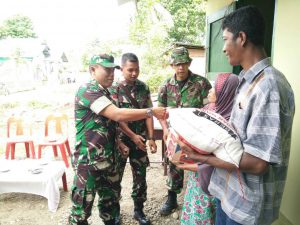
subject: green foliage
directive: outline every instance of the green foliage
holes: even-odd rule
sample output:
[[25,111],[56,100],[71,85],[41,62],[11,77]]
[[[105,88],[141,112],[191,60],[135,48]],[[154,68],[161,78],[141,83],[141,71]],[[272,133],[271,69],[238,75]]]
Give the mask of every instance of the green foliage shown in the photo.
[[135,44],[139,45],[145,42],[146,37],[147,38],[146,34],[148,33],[148,29],[152,26],[151,20],[149,18],[149,13],[147,13],[147,9],[149,8],[147,5],[148,2],[143,1],[139,1],[137,5],[138,5],[138,11],[134,19],[134,22],[131,24],[130,29],[129,37],[131,41]]
[[[0,115],[6,115],[4,114],[11,110],[16,108],[21,104],[18,102],[7,102],[5,103],[1,103],[0,106]],[[5,121],[2,119],[0,122],[0,127],[5,124]]]
[[[203,37],[205,24],[205,14],[204,7],[207,0],[139,0],[137,3],[137,12],[130,25],[129,34],[130,46],[135,48],[134,52],[139,56],[140,64],[140,79],[145,81],[150,87],[152,93],[157,92],[158,88],[167,77],[172,74],[172,70],[169,66],[169,51],[175,42],[181,42],[191,44],[197,44],[201,43],[201,37]],[[95,54],[104,53],[110,53],[116,57],[120,57],[124,46],[129,44],[127,41],[115,40],[103,43],[97,38],[90,42],[81,58],[83,67],[82,71],[87,71],[90,57]]]
[[164,79],[170,74],[168,65],[169,51],[175,42],[181,42],[191,44],[201,44],[201,37],[204,37],[205,19],[205,12],[204,7],[207,0],[141,0],[137,2],[137,13],[130,27],[130,40],[136,45],[143,49],[140,55],[141,79],[144,79],[150,87],[152,93],[156,92]]
[[32,109],[38,109],[50,107],[52,105],[47,104],[47,103],[34,100],[30,101],[28,101],[27,104],[28,107]]
[[0,109],[0,111],[3,111],[15,108],[20,105],[19,104],[18,102],[8,102],[10,103],[5,103],[1,104]]
[[79,71],[84,72],[88,71],[89,65],[89,57],[87,53],[85,51],[81,57],[82,69]]
[[133,22],[130,27],[130,40],[141,49],[139,56],[140,62],[141,73],[140,77],[142,80],[146,80],[146,82],[150,87],[151,93],[157,92],[159,86],[166,76],[166,72],[168,65],[168,57],[165,55],[170,45],[169,37],[168,36],[168,32],[170,25],[163,15],[155,9],[155,6],[160,6],[158,0],[145,0],[143,1],[138,1],[138,11],[135,17]]
[[115,57],[115,58],[121,56],[122,48],[122,47],[125,42],[124,40],[114,40],[103,42],[102,42],[97,38],[96,38],[87,44],[85,52],[82,54],[81,59],[82,67],[81,71],[84,72],[88,71],[90,58],[94,55],[102,53],[106,53],[111,55]]
[[174,26],[170,29],[169,34],[172,41],[187,43],[192,44],[202,44],[204,36],[205,22],[205,6],[206,0],[161,0],[162,5],[171,13],[174,22]]
[[[152,27],[162,26],[167,33],[167,37],[165,37],[165,41],[172,42],[179,42],[191,44],[202,44],[204,38],[205,22],[205,12],[206,0],[142,0],[138,2],[138,13],[135,19],[134,24],[132,27],[130,38],[139,44],[143,43],[148,40],[148,33],[154,28]],[[159,9],[158,5],[164,7],[165,11]],[[170,15],[172,19],[172,25],[168,19]]]
[[36,35],[33,29],[33,25],[31,20],[29,17],[21,15],[16,15],[4,21],[2,26],[0,26],[0,39],[3,39],[8,37],[17,38],[26,38],[31,37],[35,39]]
[[[130,32],[129,37],[131,41],[135,44],[140,45],[149,45],[162,46],[168,44],[169,40],[168,31],[172,25],[167,19],[169,13],[167,11],[163,12],[156,10],[160,7],[162,7],[159,2],[159,0],[143,0],[138,2],[137,6],[138,10],[133,22],[130,27]],[[163,50],[165,49],[160,49]]]
[[147,85],[149,86],[151,94],[152,93],[157,93],[159,89],[163,82],[167,79],[168,75],[164,72],[166,71],[160,71],[164,73],[162,74],[156,74],[151,76],[146,82]]
[[24,57],[23,59],[21,56],[21,50],[20,48],[16,48],[12,54],[12,58],[13,58],[17,66],[21,64],[25,63]]

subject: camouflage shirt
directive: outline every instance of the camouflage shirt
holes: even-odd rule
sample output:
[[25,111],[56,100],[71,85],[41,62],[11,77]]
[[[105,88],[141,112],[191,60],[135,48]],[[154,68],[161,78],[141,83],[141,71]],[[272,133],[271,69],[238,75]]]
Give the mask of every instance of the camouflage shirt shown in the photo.
[[75,114],[76,138],[75,151],[73,155],[73,164],[75,168],[88,168],[92,170],[104,169],[112,165],[114,157],[116,128],[117,123],[99,114],[105,107],[113,103],[108,91],[102,88],[96,80],[91,80],[90,82],[80,87],[77,92],[75,99]]
[[194,107],[198,108],[203,107],[203,100],[207,97],[208,93],[212,86],[207,79],[199,75],[193,73],[189,70],[189,77],[181,89],[180,84],[175,78],[175,75],[167,79],[164,83],[160,88],[158,95],[158,105],[165,107],[172,107],[176,108],[183,107],[185,108],[190,107]]
[[[143,82],[139,80],[136,80],[133,86],[128,84],[124,81],[119,82],[115,82],[111,88],[109,90],[111,94],[111,96],[117,103],[118,107],[123,108],[137,108],[130,100],[127,96],[126,92],[125,92],[124,88],[126,88],[133,98],[137,101],[139,108],[147,108],[152,107],[152,103],[150,93],[149,87]],[[147,131],[146,124],[146,120],[145,119],[141,120],[132,122],[128,122],[128,127],[135,133],[144,136],[146,136]],[[121,133],[121,137],[122,139],[127,137],[128,138],[125,134]]]

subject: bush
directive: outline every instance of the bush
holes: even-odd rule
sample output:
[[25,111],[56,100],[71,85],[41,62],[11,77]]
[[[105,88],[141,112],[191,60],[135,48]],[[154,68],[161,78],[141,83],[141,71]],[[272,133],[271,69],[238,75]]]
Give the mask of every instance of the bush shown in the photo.
[[18,106],[19,106],[19,102],[11,102],[7,103],[1,104],[0,109],[0,111],[2,111],[15,108]]
[[39,108],[46,108],[52,106],[46,103],[34,100],[31,101],[27,102],[27,106],[30,108],[34,109]]
[[169,76],[167,75],[161,75],[155,74],[157,75],[152,75],[146,82],[146,83],[149,87],[151,93],[157,93],[159,89],[162,84],[166,79]]

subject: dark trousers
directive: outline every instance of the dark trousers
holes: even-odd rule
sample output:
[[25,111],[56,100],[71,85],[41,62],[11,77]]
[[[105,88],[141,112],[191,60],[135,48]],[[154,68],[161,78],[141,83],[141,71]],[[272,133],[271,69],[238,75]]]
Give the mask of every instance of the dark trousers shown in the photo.
[[99,214],[103,221],[107,221],[119,216],[120,212],[119,198],[121,189],[119,181],[119,175],[113,167],[109,169],[96,171],[82,170],[76,170],[75,172],[71,198],[73,204],[71,209],[71,213],[69,217],[69,224],[87,224],[87,219],[90,217],[94,201],[96,194],[99,196],[98,203]]
[[[146,169],[149,165],[149,159],[147,155],[147,152],[145,152],[137,148],[137,146],[131,141],[123,141],[126,146],[130,148],[129,157],[128,155],[131,168],[133,179],[132,193],[131,196],[134,201],[143,202],[147,201],[147,190],[146,173]],[[118,166],[119,170],[120,178],[122,181],[123,174],[126,166],[127,158],[127,157],[118,156],[119,160]]]
[[185,172],[181,169],[180,169],[170,162],[169,165],[169,170],[167,184],[169,186],[169,190],[177,193],[178,194],[180,193],[183,187],[184,173]]

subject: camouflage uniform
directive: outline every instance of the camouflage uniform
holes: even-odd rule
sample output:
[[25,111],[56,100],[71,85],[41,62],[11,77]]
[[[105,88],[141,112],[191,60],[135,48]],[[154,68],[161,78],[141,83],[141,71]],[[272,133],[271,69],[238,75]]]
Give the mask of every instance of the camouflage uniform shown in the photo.
[[[105,221],[111,220],[119,215],[120,207],[119,202],[120,190],[119,175],[116,171],[114,163],[116,148],[115,143],[116,128],[117,124],[111,120],[94,112],[91,106],[97,100],[98,109],[101,108],[100,111],[112,101],[108,91],[102,88],[96,80],[92,80],[88,83],[80,87],[76,95],[75,102],[76,143],[72,161],[75,173],[71,196],[73,204],[69,220],[69,224],[87,224],[87,219],[91,214],[93,204],[96,193],[99,195],[98,206],[100,217]],[[99,100],[102,101],[99,108]]]
[[[211,88],[211,85],[207,79],[201,76],[194,74],[190,70],[187,80],[181,88],[180,83],[176,79],[176,75],[172,76],[173,77],[167,79],[161,87],[158,94],[158,106],[179,108],[180,107],[186,108],[189,107],[194,107],[198,108],[203,107],[203,100],[208,96],[208,92]],[[171,191],[178,193],[180,193],[183,186],[184,173],[183,170],[177,168],[174,164],[170,163],[167,183]]]
[[[125,134],[121,132],[120,137],[124,144],[130,149],[129,154],[130,166],[131,164],[133,179],[133,188],[131,196],[134,201],[145,202],[147,198],[146,168],[149,166],[149,159],[146,152],[140,150],[134,142]],[[150,91],[147,85],[140,80],[136,80],[133,86],[126,84],[126,82],[114,83],[110,90],[111,96],[117,103],[119,108],[136,108],[131,102],[124,91],[126,87],[128,91],[132,96],[138,103],[140,108],[148,108],[152,107],[152,103],[150,95]],[[140,121],[128,122],[128,126],[134,133],[142,136],[146,140],[147,133],[146,120],[138,120]],[[125,169],[127,158],[119,154],[118,161],[120,176],[121,180]],[[125,86],[119,86],[121,83]]]

